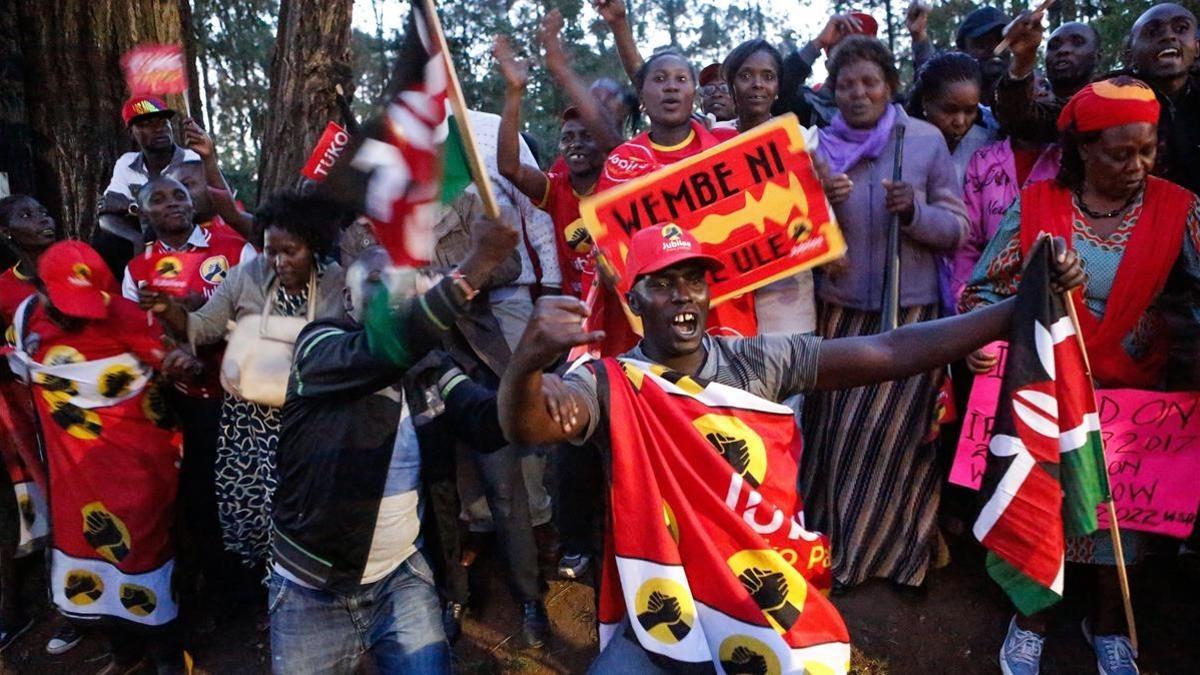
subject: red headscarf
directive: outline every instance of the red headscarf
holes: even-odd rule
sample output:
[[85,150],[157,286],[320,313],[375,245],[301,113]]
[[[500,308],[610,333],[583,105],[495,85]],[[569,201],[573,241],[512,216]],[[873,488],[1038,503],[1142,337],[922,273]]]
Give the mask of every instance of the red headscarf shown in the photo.
[[1071,98],[1062,110],[1057,123],[1058,129],[1063,132],[1072,127],[1080,133],[1089,133],[1127,124],[1143,122],[1157,124],[1160,116],[1160,106],[1152,89],[1142,81],[1126,76],[1121,76],[1088,84]]

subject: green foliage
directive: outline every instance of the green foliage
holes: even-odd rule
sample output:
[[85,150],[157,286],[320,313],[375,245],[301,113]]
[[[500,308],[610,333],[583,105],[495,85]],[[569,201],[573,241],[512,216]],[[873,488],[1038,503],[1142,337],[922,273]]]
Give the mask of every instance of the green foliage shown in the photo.
[[217,144],[223,172],[234,189],[250,208],[256,191],[258,157],[261,150],[260,141],[266,116],[264,104],[269,90],[269,77],[278,11],[278,0],[193,0],[193,29],[197,45],[198,67],[210,132]]

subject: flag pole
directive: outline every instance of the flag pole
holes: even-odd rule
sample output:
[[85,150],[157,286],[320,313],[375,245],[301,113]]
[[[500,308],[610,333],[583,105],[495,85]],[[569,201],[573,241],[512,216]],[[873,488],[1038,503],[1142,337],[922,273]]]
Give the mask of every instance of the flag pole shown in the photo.
[[437,11],[433,0],[422,0],[431,32],[441,51],[446,65],[448,81],[448,98],[454,114],[456,124],[462,137],[464,148],[486,215],[490,218],[499,218],[500,213],[490,178],[476,144],[468,119],[468,110]]
[[[1107,506],[1109,521],[1109,530],[1115,556],[1118,577],[1130,641],[1136,655],[1138,648],[1138,640],[1127,570],[1124,559],[1124,554],[1116,511],[1109,482],[1106,463],[1102,472],[1108,497]],[[1084,363],[1088,378],[1092,379],[1092,370],[1077,314],[1070,291],[1063,291],[1062,299],[1066,307]],[[1103,435],[1099,434],[1102,456],[1105,450]],[[1096,408],[1094,386],[1092,390],[1093,408]],[[1050,235],[1043,235],[1048,239]]]

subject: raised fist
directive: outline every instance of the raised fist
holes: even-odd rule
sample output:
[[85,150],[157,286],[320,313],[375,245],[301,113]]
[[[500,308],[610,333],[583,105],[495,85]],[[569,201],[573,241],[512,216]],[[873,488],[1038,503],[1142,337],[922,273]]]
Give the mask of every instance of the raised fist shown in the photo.
[[[65,582],[64,593],[68,599],[77,604],[86,604],[99,598],[103,590],[93,575],[83,571],[68,573]],[[83,596],[88,599],[85,601],[77,596]]]
[[153,612],[156,607],[156,603],[150,591],[142,587],[130,584],[125,584],[121,586],[120,603],[132,613],[139,616],[145,616]]
[[761,608],[768,610],[777,608],[785,603],[788,590],[788,583],[783,574],[777,571],[765,570],[758,568],[749,568],[739,575],[739,580]]
[[647,630],[664,623],[673,623],[681,620],[681,610],[677,599],[655,591],[650,594],[647,605],[647,611],[638,615],[639,623]]
[[738,646],[732,651],[730,659],[720,661],[726,675],[766,675],[768,668],[766,659],[760,654],[744,646]]
[[[112,515],[104,511],[95,510],[85,515],[83,535],[88,544],[105,556],[120,561],[128,554],[129,550],[122,533]],[[101,550],[107,548],[107,551]]]
[[749,467],[750,455],[747,443],[742,439],[718,432],[710,432],[704,436],[713,446],[739,474],[746,474]]

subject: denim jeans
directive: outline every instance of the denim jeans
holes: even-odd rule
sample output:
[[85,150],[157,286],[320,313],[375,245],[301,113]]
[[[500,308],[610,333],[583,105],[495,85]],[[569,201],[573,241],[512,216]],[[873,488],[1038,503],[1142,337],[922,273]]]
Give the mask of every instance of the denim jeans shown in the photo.
[[269,602],[271,633],[272,670],[276,674],[352,674],[361,659],[368,654],[382,675],[397,673],[451,673],[450,650],[442,627],[440,606],[429,566],[423,554],[418,550],[387,577],[348,596],[304,587],[273,572],[270,579]]

